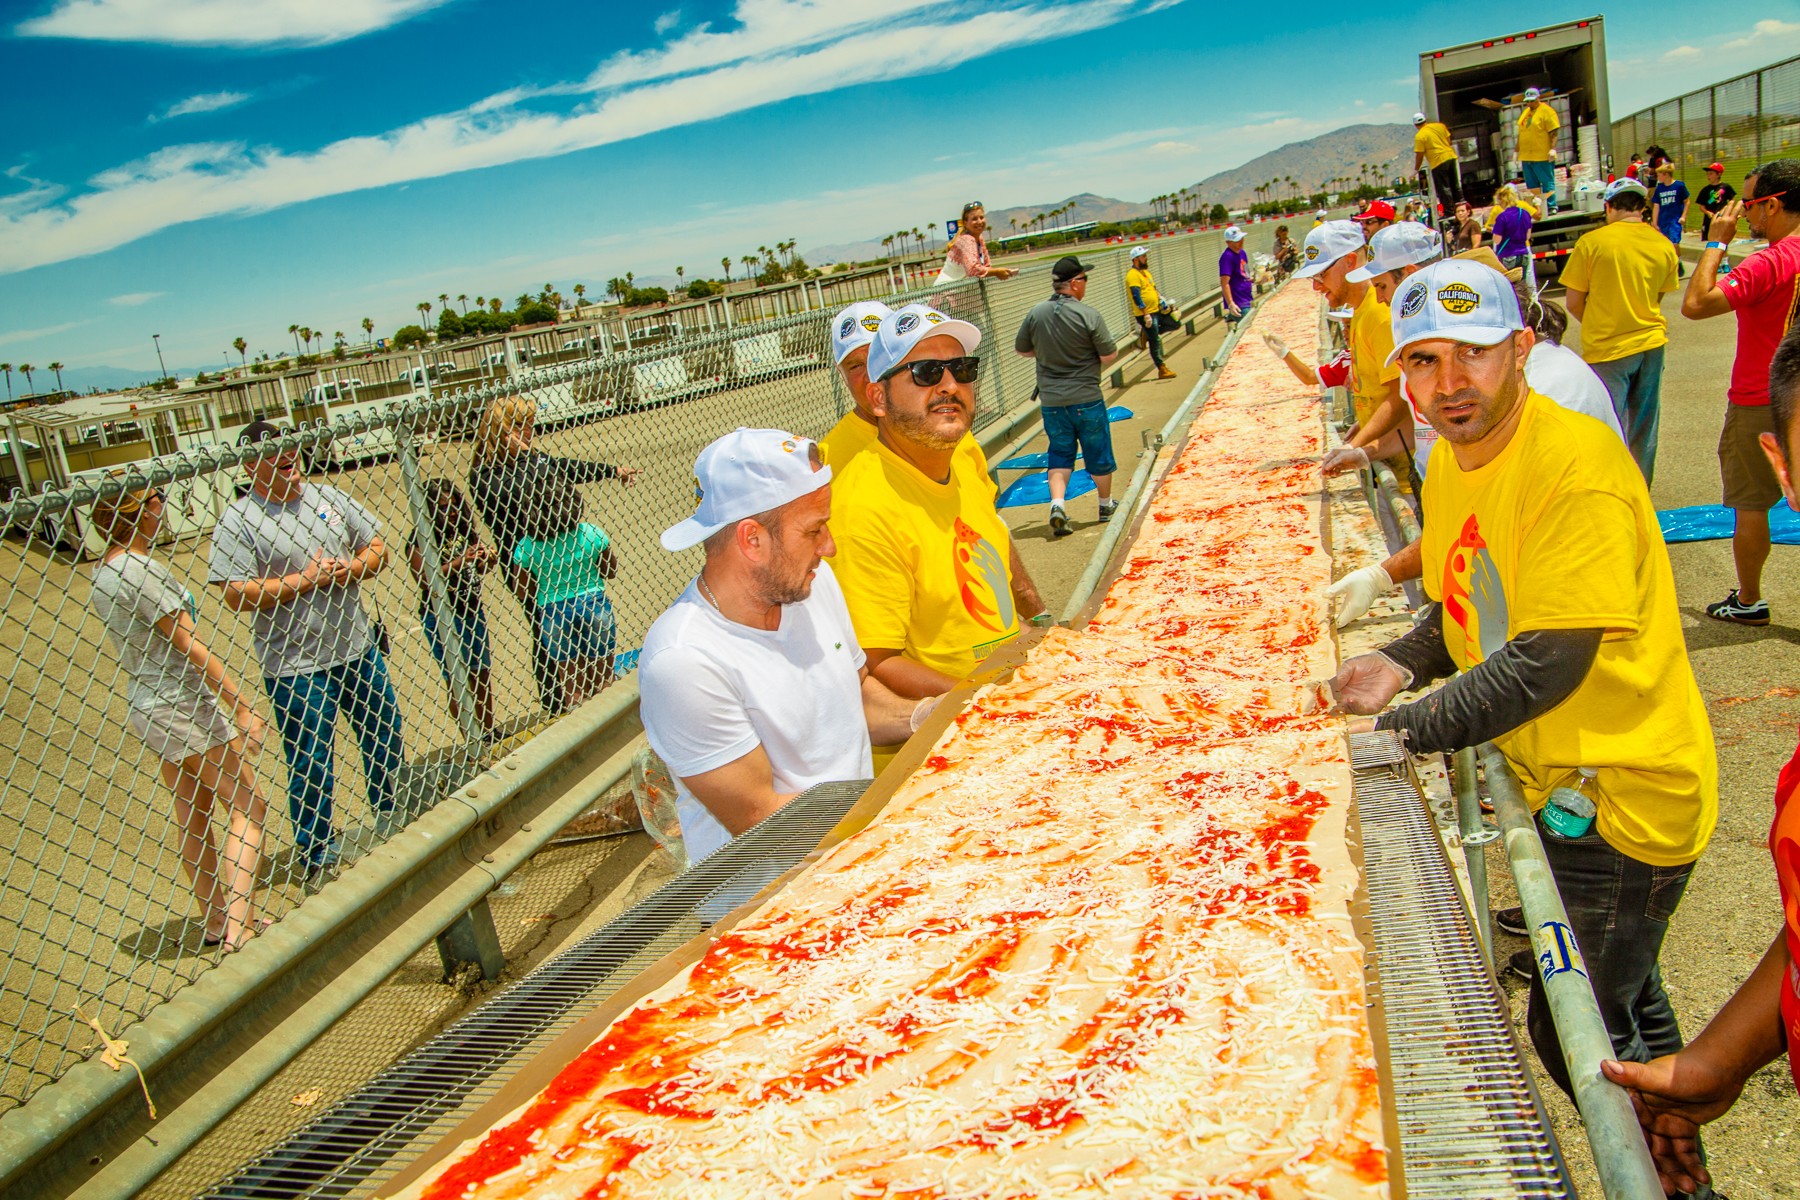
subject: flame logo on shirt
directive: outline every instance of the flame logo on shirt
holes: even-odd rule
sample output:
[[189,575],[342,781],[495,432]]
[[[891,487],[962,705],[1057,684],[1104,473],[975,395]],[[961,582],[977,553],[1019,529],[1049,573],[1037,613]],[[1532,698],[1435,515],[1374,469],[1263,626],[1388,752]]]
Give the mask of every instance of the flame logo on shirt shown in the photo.
[[979,624],[996,632],[1005,632],[1015,625],[1015,614],[1005,563],[993,544],[958,517],[954,523],[954,535],[952,548],[954,574],[965,611]]
[[1447,555],[1442,576],[1441,594],[1445,614],[1462,631],[1467,655],[1465,666],[1489,657],[1504,645],[1508,636],[1508,607],[1497,567],[1480,532],[1476,515],[1471,513]]

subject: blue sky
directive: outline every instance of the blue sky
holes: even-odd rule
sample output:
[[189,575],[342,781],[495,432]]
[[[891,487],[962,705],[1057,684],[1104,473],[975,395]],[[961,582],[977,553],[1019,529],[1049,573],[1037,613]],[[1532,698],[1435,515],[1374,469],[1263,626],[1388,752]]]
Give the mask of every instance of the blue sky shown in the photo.
[[[388,333],[440,292],[499,295],[582,281],[596,294],[610,275],[718,274],[719,259],[792,237],[804,248],[940,222],[971,196],[997,206],[1054,201],[1081,190],[1140,200],[1185,185],[1281,144],[1352,122],[1403,120],[1415,106],[1417,51],[1592,13],[1592,3],[1501,7],[1437,1],[1387,6],[1288,4],[1277,19],[1191,0],[738,0],[524,6],[492,0],[37,0],[7,7],[8,120],[0,134],[0,360],[154,368],[153,331],[172,365],[216,365],[239,334],[257,351],[290,346],[289,323],[358,336],[364,315]],[[1615,114],[1800,52],[1800,0],[1709,9],[1671,0],[1643,0],[1607,19]]]

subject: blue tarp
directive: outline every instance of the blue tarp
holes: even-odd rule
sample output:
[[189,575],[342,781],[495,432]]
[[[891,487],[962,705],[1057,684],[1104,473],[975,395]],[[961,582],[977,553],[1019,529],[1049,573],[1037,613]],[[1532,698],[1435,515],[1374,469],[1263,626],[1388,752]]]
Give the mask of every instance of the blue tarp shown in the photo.
[[[1037,472],[1020,477],[1002,491],[995,504],[999,508],[1033,505],[1048,505],[1050,497],[1047,473]],[[1078,469],[1073,472],[1067,488],[1066,499],[1074,499],[1096,489],[1094,481],[1085,469]]]
[[[1672,543],[1727,539],[1732,536],[1734,520],[1732,510],[1723,506],[1705,505],[1658,511],[1657,516],[1666,542]],[[1778,501],[1770,511],[1770,529],[1772,542],[1800,546],[1800,516],[1783,501]]]

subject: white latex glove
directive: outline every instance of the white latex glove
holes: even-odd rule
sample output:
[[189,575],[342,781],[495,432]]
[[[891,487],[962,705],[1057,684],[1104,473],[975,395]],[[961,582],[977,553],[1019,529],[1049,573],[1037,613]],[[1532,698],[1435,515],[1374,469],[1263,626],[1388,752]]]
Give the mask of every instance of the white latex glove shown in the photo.
[[1337,602],[1336,626],[1340,629],[1365,615],[1376,599],[1394,587],[1394,581],[1381,564],[1373,564],[1351,572],[1329,587],[1327,596]]
[[1380,652],[1373,652],[1348,659],[1331,682],[1331,689],[1337,700],[1339,711],[1357,715],[1373,715],[1381,712],[1392,699],[1412,682],[1411,674]]
[[941,696],[922,698],[915,706],[911,714],[909,723],[911,731],[915,733],[920,729],[941,700]]
[[1334,448],[1326,455],[1321,465],[1322,474],[1329,476],[1348,470],[1353,470],[1369,467],[1370,461],[1368,453],[1362,448],[1345,445]]
[[1289,346],[1280,338],[1272,334],[1265,333],[1261,336],[1269,349],[1278,359],[1285,360],[1291,351]]

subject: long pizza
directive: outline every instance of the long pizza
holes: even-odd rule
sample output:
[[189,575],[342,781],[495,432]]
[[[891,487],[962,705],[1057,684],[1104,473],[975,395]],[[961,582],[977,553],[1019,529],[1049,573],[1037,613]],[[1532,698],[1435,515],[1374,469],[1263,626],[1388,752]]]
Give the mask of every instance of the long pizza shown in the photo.
[[[1336,665],[1322,597],[1331,573],[1320,531],[1319,405],[1264,357],[1235,353],[1153,503],[1095,620],[1082,630],[1052,630],[1009,677],[977,694],[870,826],[833,849],[678,976],[628,1010],[533,1099],[445,1159],[405,1194],[435,1200],[528,1197],[1385,1197],[1387,1164],[1358,940],[1348,910],[1358,877],[1345,845],[1350,776],[1340,727],[1307,711],[1307,684]],[[1311,297],[1292,289],[1271,299],[1257,320],[1291,342],[1304,342],[1317,316]]]

